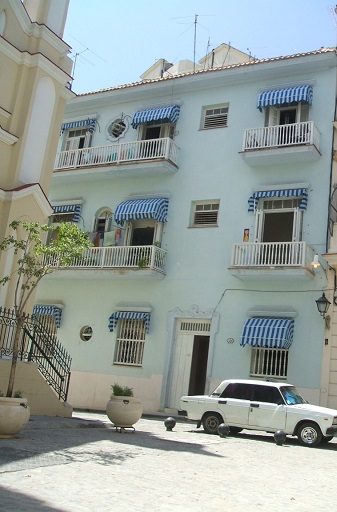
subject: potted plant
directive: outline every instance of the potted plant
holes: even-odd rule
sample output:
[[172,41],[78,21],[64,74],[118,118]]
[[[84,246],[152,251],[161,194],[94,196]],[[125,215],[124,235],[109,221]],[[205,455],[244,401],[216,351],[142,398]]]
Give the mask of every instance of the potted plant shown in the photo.
[[[27,317],[25,310],[27,304],[40,280],[46,275],[56,270],[55,261],[57,259],[59,266],[69,266],[75,258],[81,256],[84,249],[91,246],[87,233],[83,232],[76,226],[70,223],[62,223],[57,227],[42,225],[37,222],[28,222],[16,220],[9,225],[12,231],[0,244],[0,252],[13,251],[15,264],[10,275],[6,275],[0,278],[0,285],[6,285],[11,279],[15,279],[13,307],[15,322],[12,346],[12,356],[7,388],[6,397],[0,397],[0,437],[13,437],[25,427],[29,420],[30,410],[27,404],[27,399],[22,397],[14,397],[14,385],[22,331]],[[46,233],[57,229],[58,237],[53,239],[48,246],[44,242]]]
[[116,428],[133,428],[133,425],[142,417],[143,407],[139,399],[133,396],[133,389],[127,386],[122,386],[116,383],[111,386],[112,392],[109,402],[107,403],[106,410],[107,416]]

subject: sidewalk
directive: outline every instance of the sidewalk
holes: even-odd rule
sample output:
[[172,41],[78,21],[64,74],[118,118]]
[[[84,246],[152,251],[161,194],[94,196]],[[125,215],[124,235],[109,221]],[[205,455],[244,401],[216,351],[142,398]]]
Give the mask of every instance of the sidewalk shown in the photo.
[[187,421],[178,421],[172,432],[167,432],[164,423],[165,417],[144,417],[135,425],[136,431],[117,432],[104,414],[74,411],[73,418],[32,417],[26,429],[15,440],[0,440],[0,510],[8,512],[106,512],[121,510],[125,512],[171,511],[198,512],[210,511],[225,512],[331,512],[336,510],[337,494],[334,469],[337,455],[337,439],[324,447],[315,449],[299,446],[294,438],[289,438],[284,446],[276,446],[272,434],[245,432],[234,437],[223,438],[208,435]]

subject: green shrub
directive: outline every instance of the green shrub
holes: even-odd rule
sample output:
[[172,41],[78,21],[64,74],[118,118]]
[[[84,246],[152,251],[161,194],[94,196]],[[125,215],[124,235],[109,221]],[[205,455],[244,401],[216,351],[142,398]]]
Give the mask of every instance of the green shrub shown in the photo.
[[122,386],[116,383],[114,383],[111,387],[112,391],[114,396],[126,396],[133,397],[133,389],[127,386]]

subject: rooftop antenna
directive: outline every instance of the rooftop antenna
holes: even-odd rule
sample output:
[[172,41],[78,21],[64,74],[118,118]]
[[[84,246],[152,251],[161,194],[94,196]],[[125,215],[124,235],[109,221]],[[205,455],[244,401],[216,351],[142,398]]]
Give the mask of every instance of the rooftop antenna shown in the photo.
[[197,26],[197,20],[198,16],[199,15],[195,14],[194,29],[194,54],[193,61],[193,72],[195,72],[196,54],[196,44]]
[[[337,28],[337,5],[334,7],[330,6],[330,11],[334,22],[335,28],[336,30]],[[336,47],[337,45],[337,30],[336,32]]]
[[85,52],[89,50],[89,48],[86,48],[80,52],[76,52],[74,56],[74,59],[72,73],[72,79],[70,83],[70,89],[72,89],[72,85],[74,80],[75,71],[77,59],[78,56]]

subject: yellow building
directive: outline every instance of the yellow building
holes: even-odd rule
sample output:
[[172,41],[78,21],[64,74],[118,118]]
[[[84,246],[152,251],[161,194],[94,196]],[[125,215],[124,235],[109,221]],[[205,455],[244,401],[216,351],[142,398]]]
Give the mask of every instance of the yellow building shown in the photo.
[[[48,198],[59,134],[66,102],[73,94],[69,88],[72,61],[68,55],[71,48],[62,40],[68,8],[69,0],[0,0],[0,241],[7,235],[10,222],[16,219],[31,221],[46,222],[52,211]],[[29,400],[32,414],[53,415],[71,415],[71,409],[61,402],[42,376],[34,362],[19,362],[16,375],[16,389],[22,389]],[[0,287],[0,307],[12,308],[15,280]],[[10,365],[10,354],[3,350],[0,361],[0,388],[3,392],[6,388]],[[15,264],[13,252],[9,252],[0,257],[0,276],[10,275]],[[32,309],[33,301],[26,309],[27,314]],[[4,346],[6,342],[6,334],[2,334]]]
[[[44,222],[52,210],[47,198],[50,186],[58,138],[66,101],[73,95],[68,86],[70,78],[72,62],[68,55],[71,48],[62,40],[68,7],[70,0],[0,0],[0,241],[6,236],[9,223],[15,219]],[[0,287],[0,306],[12,307],[14,283]],[[0,275],[10,275],[13,262],[13,254],[1,254],[0,267]]]

